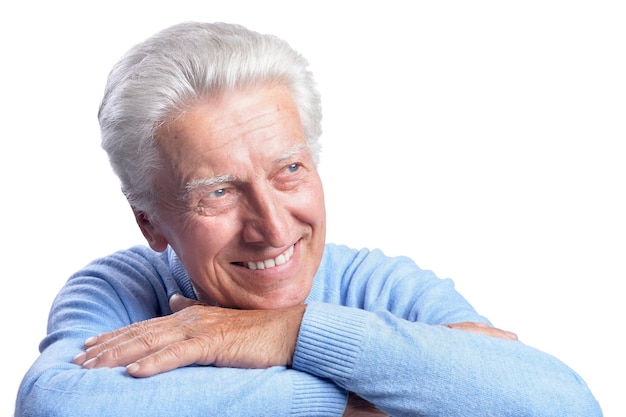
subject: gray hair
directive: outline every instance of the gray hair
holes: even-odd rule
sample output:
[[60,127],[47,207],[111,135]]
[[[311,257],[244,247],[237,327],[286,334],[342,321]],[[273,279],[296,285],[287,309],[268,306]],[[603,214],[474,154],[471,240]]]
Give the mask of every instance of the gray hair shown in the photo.
[[98,116],[101,128],[102,146],[107,153],[114,171],[120,179],[123,192],[132,206],[149,214],[158,216],[158,203],[153,185],[154,170],[160,166],[161,160],[154,134],[162,124],[183,113],[185,108],[201,99],[210,99],[227,90],[276,82],[286,85],[290,90],[298,109],[307,143],[317,164],[319,158],[321,127],[321,111],[320,98],[306,60],[284,41],[274,36],[256,33],[238,25],[219,23],[206,23],[186,22],[169,27],[130,49],[110,72]]

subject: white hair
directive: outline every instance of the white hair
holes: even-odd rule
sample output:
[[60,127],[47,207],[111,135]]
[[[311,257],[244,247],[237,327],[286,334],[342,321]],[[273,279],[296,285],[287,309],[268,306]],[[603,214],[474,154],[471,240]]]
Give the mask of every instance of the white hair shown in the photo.
[[308,146],[317,162],[319,158],[321,127],[321,111],[320,98],[306,60],[283,40],[271,35],[261,34],[233,24],[186,22],[169,27],[130,49],[110,72],[98,116],[101,128],[102,146],[108,154],[110,162],[121,183],[122,190],[133,207],[150,215],[158,215],[158,203],[153,185],[154,170],[160,166],[161,161],[154,133],[162,124],[183,112],[186,107],[198,101],[212,98],[227,90],[271,83],[282,83],[288,87],[298,108]]

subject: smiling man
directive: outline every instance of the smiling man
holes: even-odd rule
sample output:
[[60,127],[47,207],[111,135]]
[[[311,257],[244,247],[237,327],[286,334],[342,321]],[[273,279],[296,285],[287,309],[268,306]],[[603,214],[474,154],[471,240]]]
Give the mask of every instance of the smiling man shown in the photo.
[[314,160],[305,138],[297,108],[286,85],[270,85],[244,88],[222,93],[218,98],[194,105],[182,115],[168,122],[158,130],[157,135],[164,167],[156,172],[155,185],[159,191],[159,221],[152,222],[148,213],[136,210],[137,221],[153,250],[162,251],[169,245],[181,260],[201,301],[226,307],[246,309],[264,309],[288,307],[301,304],[310,292],[313,277],[319,266],[324,248],[325,232],[325,212],[322,186]]
[[600,408],[582,379],[558,359],[520,343],[513,333],[494,328],[456,291],[451,281],[440,279],[405,257],[390,258],[377,250],[358,250],[325,242],[326,227],[323,188],[317,171],[321,115],[319,98],[305,60],[282,40],[234,25],[183,23],[162,31],[129,51],[111,71],[99,114],[104,146],[149,247],[135,247],[98,259],[71,277],[51,308],[47,335],[40,346],[41,354],[24,378],[17,399],[16,416],[104,415],[109,416],[375,416],[601,416]]

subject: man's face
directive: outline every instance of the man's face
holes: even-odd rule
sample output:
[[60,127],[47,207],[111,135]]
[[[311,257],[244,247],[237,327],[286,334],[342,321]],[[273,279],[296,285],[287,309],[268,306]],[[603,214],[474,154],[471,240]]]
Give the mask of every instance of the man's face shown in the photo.
[[287,307],[302,303],[310,291],[312,280],[321,260],[325,239],[325,210],[322,184],[312,157],[307,147],[297,109],[288,89],[280,84],[228,92],[216,99],[196,104],[182,115],[159,129],[157,139],[166,163],[155,178],[160,214],[158,221],[151,222],[139,213],[138,222],[152,247],[162,251],[169,244],[181,259],[201,300],[227,307],[250,309],[263,309]]

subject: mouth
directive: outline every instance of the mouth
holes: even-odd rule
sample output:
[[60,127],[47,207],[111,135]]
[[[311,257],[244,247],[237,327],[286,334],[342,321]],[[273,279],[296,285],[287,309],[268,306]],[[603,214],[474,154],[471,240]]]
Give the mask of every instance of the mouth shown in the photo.
[[294,252],[295,245],[296,244],[292,245],[285,251],[276,257],[264,260],[258,261],[234,262],[233,264],[253,270],[263,270],[273,268],[280,265],[284,264],[290,260]]

